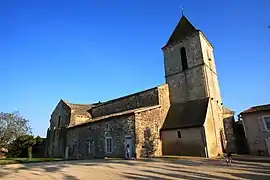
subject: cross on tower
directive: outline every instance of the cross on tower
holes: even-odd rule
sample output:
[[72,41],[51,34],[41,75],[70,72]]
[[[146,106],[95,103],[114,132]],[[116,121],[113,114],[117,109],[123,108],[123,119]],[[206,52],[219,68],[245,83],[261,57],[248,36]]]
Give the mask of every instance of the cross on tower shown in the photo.
[[184,16],[184,9],[182,5],[181,8],[182,16]]

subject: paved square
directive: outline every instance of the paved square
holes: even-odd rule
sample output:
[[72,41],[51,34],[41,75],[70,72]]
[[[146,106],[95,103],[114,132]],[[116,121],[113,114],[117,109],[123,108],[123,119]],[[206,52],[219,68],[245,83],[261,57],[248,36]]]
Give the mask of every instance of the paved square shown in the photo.
[[0,179],[3,180],[91,180],[126,179],[140,180],[149,179],[181,179],[196,180],[200,179],[207,180],[215,180],[219,179],[224,180],[231,180],[229,179],[242,180],[252,179],[259,180],[261,179],[270,180],[270,164],[268,163],[245,162],[241,161],[235,161],[232,167],[228,167],[219,160],[212,160],[197,158],[184,158],[182,159],[160,159],[128,161],[126,160],[86,160],[74,161],[46,163],[19,164],[0,166]]

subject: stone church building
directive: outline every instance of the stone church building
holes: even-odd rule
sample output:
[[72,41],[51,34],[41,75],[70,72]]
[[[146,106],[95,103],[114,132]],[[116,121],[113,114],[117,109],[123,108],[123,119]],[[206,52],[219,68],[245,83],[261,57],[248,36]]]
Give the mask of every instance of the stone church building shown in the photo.
[[165,77],[166,84],[162,85],[130,95],[107,101],[91,104],[73,104],[63,100],[60,101],[51,115],[50,124],[47,133],[46,155],[50,157],[81,158],[125,157],[125,147],[129,143],[132,155],[138,158],[145,157],[167,155],[189,155],[196,156],[213,157],[223,153],[229,140],[227,135],[224,131],[224,120],[233,117],[234,113],[223,106],[219,87],[217,74],[213,52],[213,47],[204,34],[193,26],[185,16],[182,16],[180,20],[166,44],[162,49],[164,57]]

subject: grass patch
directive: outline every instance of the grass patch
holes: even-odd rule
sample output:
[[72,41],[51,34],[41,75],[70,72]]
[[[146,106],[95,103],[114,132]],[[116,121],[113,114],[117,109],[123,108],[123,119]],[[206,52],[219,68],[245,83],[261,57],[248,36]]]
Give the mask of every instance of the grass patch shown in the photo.
[[58,158],[34,158],[30,159],[26,158],[2,158],[4,159],[0,159],[0,165],[12,164],[25,163],[30,163],[45,162],[60,161],[64,159]]

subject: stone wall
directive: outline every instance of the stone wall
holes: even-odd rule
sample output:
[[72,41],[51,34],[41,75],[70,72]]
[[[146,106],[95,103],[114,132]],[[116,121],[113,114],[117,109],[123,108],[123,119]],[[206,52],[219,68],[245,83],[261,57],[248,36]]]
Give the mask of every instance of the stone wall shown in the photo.
[[207,95],[207,96],[213,98],[217,101],[218,101],[219,105],[219,107],[222,102],[222,98],[221,97],[219,85],[217,71],[214,56],[213,48],[209,42],[206,38],[201,32],[200,35],[200,39],[202,51],[202,53],[204,64],[204,71],[206,80],[206,84],[207,88],[206,87]]
[[232,113],[228,113],[224,114],[223,112],[224,132],[225,130],[226,142],[227,140],[226,145],[226,152],[235,152],[233,153],[237,152],[236,146],[235,145],[235,141],[234,126],[235,122],[234,118],[234,114]]
[[214,50],[212,46],[205,36],[200,32],[199,34],[200,40],[202,51],[203,60],[206,66],[208,66],[211,70],[212,68],[213,72],[216,72],[216,67],[214,57],[214,52],[213,52]]
[[146,157],[156,156],[160,156],[162,155],[161,148],[160,136],[159,131],[162,126],[160,122],[160,108],[158,107],[159,108],[149,109],[144,111],[138,112],[135,113],[135,126],[136,140],[135,144],[136,150],[136,154],[137,158]]
[[219,107],[219,104],[213,99],[209,101],[207,113],[206,118],[206,120],[204,124],[205,132],[205,136],[207,144],[208,155],[209,157],[213,157],[224,154],[223,153],[223,149],[225,145],[225,138],[223,122],[222,113],[222,107]]
[[65,136],[66,129],[70,122],[70,117],[71,111],[69,107],[66,103],[61,100],[53,112],[51,116],[50,122],[50,126],[47,131],[46,144],[46,151],[45,155],[49,157],[64,157],[64,153],[66,138],[66,134]]
[[176,74],[182,71],[182,64],[180,55],[180,51],[181,47],[185,47],[186,51],[188,66],[190,68],[192,68],[202,64],[203,63],[202,56],[201,45],[200,38],[198,33],[195,33],[194,35],[185,39],[172,47],[169,48],[163,51],[164,58],[165,72],[166,77],[169,76]]
[[[63,101],[61,99],[60,101],[56,107],[51,115],[50,123],[50,127],[62,127],[68,125],[69,125],[70,121],[70,117],[71,111],[70,107]],[[59,121],[59,117],[61,117],[60,123]]]
[[[125,143],[124,145],[126,135],[130,135],[132,139],[132,142],[135,142],[135,137],[134,126],[135,128],[134,119],[134,114],[131,113],[126,115],[118,116],[106,119],[88,123],[83,125],[79,125],[69,129],[67,136],[67,145],[69,149],[69,158],[85,158],[90,157],[88,158],[95,157],[97,158],[102,157],[124,157],[125,149]],[[113,151],[112,153],[105,153],[105,137],[112,137]],[[89,153],[89,145],[92,145],[91,150]],[[134,155],[134,150],[132,151],[133,155]]]
[[166,79],[166,83],[168,83],[171,102],[174,102],[179,103],[193,100],[200,99],[206,97],[205,77],[204,74],[203,66],[199,66],[176,74],[172,76],[168,76]]
[[217,78],[217,74],[210,69],[208,68],[210,67],[206,66],[205,65],[204,70],[206,81],[207,87],[206,91],[207,89],[207,96],[213,98],[220,103],[222,103],[222,101],[219,90],[219,86]]
[[[205,156],[204,141],[201,128],[189,128],[185,129],[181,129],[167,130],[161,132],[162,142],[162,149],[163,155],[182,155],[201,156]],[[181,136],[182,137],[178,137],[178,131],[180,132]]]
[[[75,126],[69,129],[67,138],[67,142],[69,149],[69,157],[73,158],[92,157],[102,157],[106,156],[113,157],[124,157],[124,143],[126,135],[131,135],[133,144],[132,143],[133,150],[132,155],[137,155],[139,157],[145,157],[150,152],[146,152],[150,145],[155,149],[152,155],[156,156],[160,156],[162,152],[161,148],[161,143],[159,135],[159,131],[162,126],[170,105],[168,85],[166,84],[139,93],[115,100],[110,101],[97,107],[92,107],[92,117],[95,122],[91,122]],[[109,136],[113,138],[114,150],[112,154],[106,154],[104,151],[104,140],[105,136]],[[131,109],[135,110],[130,111],[128,115],[122,115],[114,117],[104,116],[113,113],[125,111]],[[94,143],[95,147],[95,151],[87,152],[89,142]],[[105,112],[106,108],[111,113]],[[100,120],[99,116],[106,119]],[[151,106],[160,104],[160,106]],[[145,109],[140,109],[141,107],[145,107]],[[108,130],[107,126],[111,127]],[[136,128],[136,136],[135,133],[135,126]]]
[[161,105],[160,114],[160,122],[161,126],[162,126],[169,110],[170,106],[170,102],[169,89],[168,84],[164,84],[164,85],[158,87],[159,103],[160,107]]
[[[164,55],[165,72],[166,82],[169,86],[170,94],[170,98],[172,102],[183,102],[202,98],[206,96],[206,92],[204,71],[203,66],[204,64],[202,54],[201,44],[199,34],[195,33],[194,35],[185,39],[175,46],[163,51]],[[184,71],[182,69],[182,65],[180,53],[180,49],[185,46],[187,56],[188,70]]]
[[158,88],[156,87],[151,89],[134,94],[116,99],[106,102],[98,106],[92,108],[91,111],[92,118],[94,118],[124,111],[139,108],[150,106],[158,105]]
[[[181,42],[173,47],[163,51],[164,52],[164,56],[165,72],[166,82],[169,86],[170,92],[170,97],[172,102],[183,102],[202,98],[207,97],[213,97],[221,103],[222,102],[220,92],[217,75],[214,57],[213,51],[212,47],[205,37],[200,33],[199,33],[185,39]],[[181,47],[185,47],[187,55],[188,69],[185,71],[182,70],[180,51]]]

